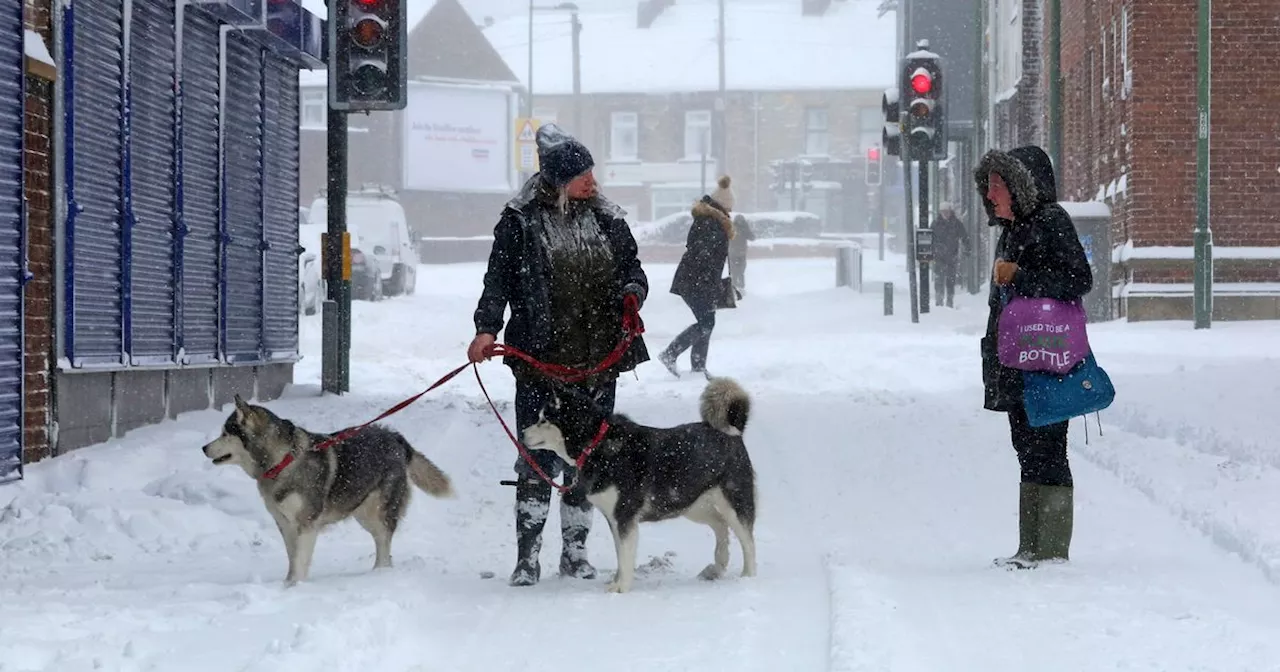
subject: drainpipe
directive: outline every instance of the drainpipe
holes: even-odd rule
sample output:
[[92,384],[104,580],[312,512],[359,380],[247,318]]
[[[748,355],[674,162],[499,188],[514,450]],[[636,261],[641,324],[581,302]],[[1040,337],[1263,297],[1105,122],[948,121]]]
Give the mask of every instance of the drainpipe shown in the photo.
[[760,211],[760,167],[759,163],[760,159],[760,95],[757,90],[753,95],[753,206],[756,211]]
[[1049,110],[1048,119],[1049,131],[1048,136],[1049,154],[1060,181],[1063,177],[1062,152],[1061,49],[1061,0],[1050,0],[1049,4],[1050,12],[1049,21],[1048,56],[1048,94]]

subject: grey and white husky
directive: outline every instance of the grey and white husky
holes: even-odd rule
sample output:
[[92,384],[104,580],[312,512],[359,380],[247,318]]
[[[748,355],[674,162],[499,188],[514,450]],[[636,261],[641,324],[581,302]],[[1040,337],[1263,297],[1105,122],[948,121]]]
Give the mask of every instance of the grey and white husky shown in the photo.
[[[375,424],[320,452],[311,449],[329,437],[306,430],[260,406],[248,404],[236,394],[235,409],[224,423],[221,435],[202,449],[215,465],[236,464],[257,481],[258,489],[283,538],[290,563],[284,585],[289,586],[307,579],[318,534],[326,526],[353,517],[372,535],[375,545],[375,569],[391,566],[391,539],[410,502],[409,482],[435,497],[452,497],[451,480],[431,461],[412,447],[399,432]],[[291,453],[295,460],[273,479],[264,478],[265,473]]]
[[603,513],[614,537],[618,569],[607,590],[619,593],[630,591],[635,573],[639,523],[662,521],[680,516],[710,526],[715,534],[714,559],[699,575],[707,580],[723,577],[729,561],[729,529],[737,536],[743,553],[742,577],[756,574],[756,551],[753,533],[756,511],[755,473],[743,439],[751,403],[747,392],[730,378],[712,378],[700,397],[701,421],[670,428],[647,427],[619,414],[607,415],[586,392],[572,386],[559,386],[540,412],[539,421],[521,434],[530,449],[550,449],[572,465],[594,441],[606,421],[608,427],[587,458],[578,476],[589,501]]

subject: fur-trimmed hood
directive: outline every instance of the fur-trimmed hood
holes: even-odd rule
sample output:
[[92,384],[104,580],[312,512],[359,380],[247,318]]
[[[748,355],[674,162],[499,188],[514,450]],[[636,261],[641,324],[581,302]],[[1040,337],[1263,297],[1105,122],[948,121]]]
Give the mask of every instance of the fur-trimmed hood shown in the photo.
[[725,208],[709,196],[705,196],[700,200],[694,203],[691,209],[691,215],[695,218],[709,218],[718,222],[725,232],[728,239],[733,240],[735,233],[732,220]]
[[1037,146],[1030,145],[1006,151],[993,149],[986,153],[974,170],[975,182],[989,217],[988,221],[992,226],[999,223],[994,214],[994,207],[987,197],[990,173],[994,172],[1000,175],[1008,186],[1012,196],[1014,216],[1020,219],[1029,217],[1045,204],[1057,202],[1056,179],[1053,166],[1047,154]]

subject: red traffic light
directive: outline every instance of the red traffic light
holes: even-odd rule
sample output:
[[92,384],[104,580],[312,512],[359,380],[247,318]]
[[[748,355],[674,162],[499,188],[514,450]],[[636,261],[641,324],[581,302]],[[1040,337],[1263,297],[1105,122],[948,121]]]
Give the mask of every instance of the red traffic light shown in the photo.
[[931,92],[933,83],[933,78],[926,72],[918,72],[911,77],[911,85],[913,90],[918,94],[924,95]]
[[877,147],[872,147],[867,150],[867,160],[872,161],[880,161],[880,149]]
[[354,0],[355,4],[365,10],[371,10],[377,7],[383,0]]

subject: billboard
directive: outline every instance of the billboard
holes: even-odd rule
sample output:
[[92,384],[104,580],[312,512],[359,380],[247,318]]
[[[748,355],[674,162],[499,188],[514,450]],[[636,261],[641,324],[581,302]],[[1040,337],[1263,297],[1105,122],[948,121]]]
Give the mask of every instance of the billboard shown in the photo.
[[478,86],[412,83],[409,89],[408,103],[403,115],[403,165],[402,188],[406,190],[462,192],[509,192],[513,190],[513,160],[511,156],[513,126],[511,113],[515,95],[508,89]]

